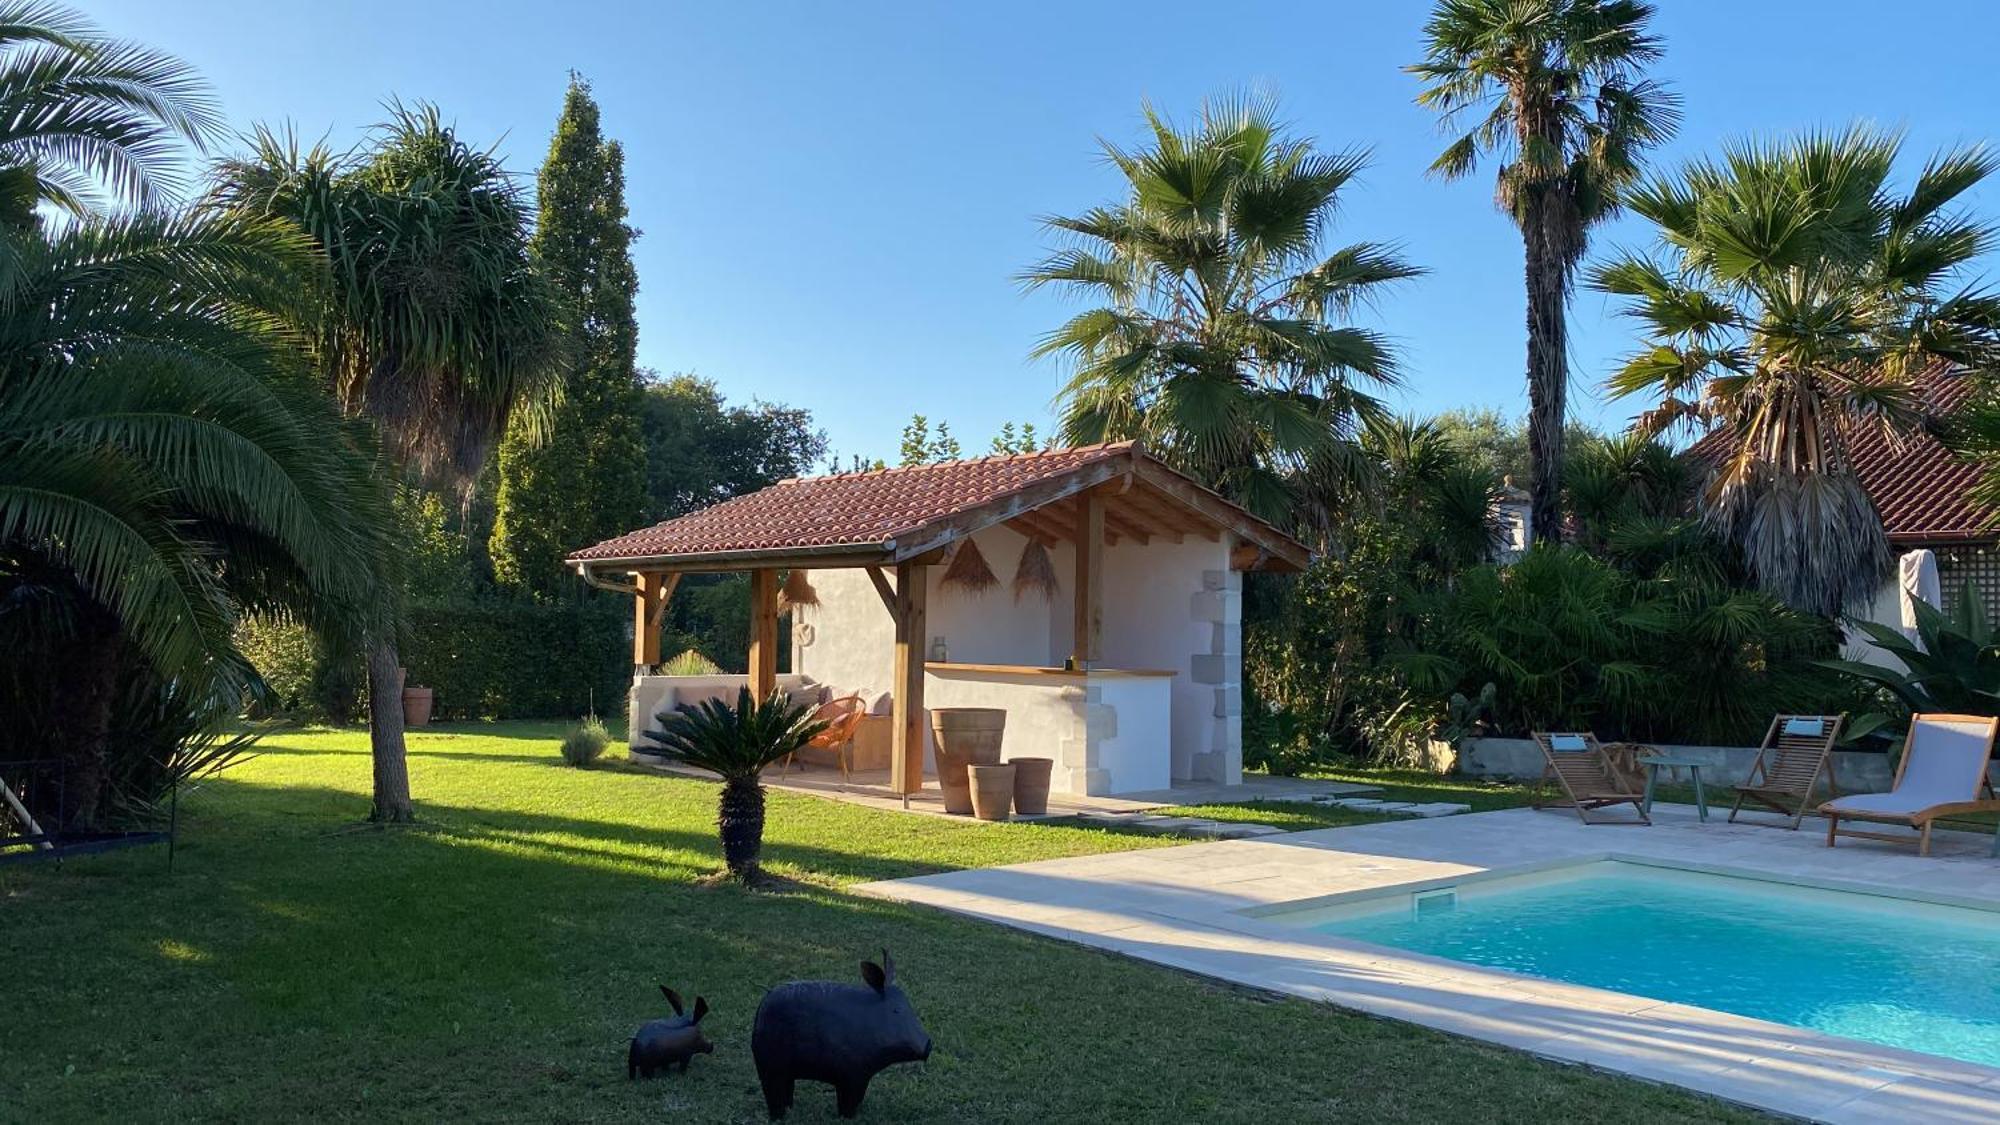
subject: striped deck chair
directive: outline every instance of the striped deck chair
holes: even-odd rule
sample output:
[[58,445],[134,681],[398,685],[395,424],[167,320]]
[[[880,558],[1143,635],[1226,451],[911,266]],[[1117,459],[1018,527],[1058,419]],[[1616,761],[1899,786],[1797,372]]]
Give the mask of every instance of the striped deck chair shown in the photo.
[[1824,777],[1830,799],[1839,795],[1832,757],[1846,715],[1781,715],[1775,716],[1745,782],[1735,786],[1738,795],[1728,820],[1734,824],[1747,799],[1789,818],[1787,824],[1753,821],[1797,830],[1805,814],[1813,809],[1813,794]]
[[[1626,779],[1619,775],[1595,735],[1587,732],[1535,732],[1531,735],[1544,754],[1545,766],[1542,782],[1545,788],[1553,780],[1565,796],[1536,801],[1534,808],[1571,807],[1585,824],[1651,824],[1640,792]],[[1637,820],[1618,818],[1592,818],[1591,811],[1606,807],[1630,802],[1638,816]]]
[[[2000,719],[1987,716],[1947,714],[1920,714],[1913,716],[1891,792],[1860,794],[1825,801],[1818,810],[1828,818],[1828,847],[1841,835],[1899,842],[1916,841],[1920,855],[1929,855],[1933,823],[1942,816],[2000,811],[2000,804],[1989,776],[1989,765],[2000,728]],[[1902,825],[1917,831],[1916,837],[1840,827],[1843,819]]]

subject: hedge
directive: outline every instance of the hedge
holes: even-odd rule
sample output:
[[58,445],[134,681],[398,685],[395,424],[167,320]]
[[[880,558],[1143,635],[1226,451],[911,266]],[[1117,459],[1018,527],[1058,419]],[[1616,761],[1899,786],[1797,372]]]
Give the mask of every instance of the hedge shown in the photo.
[[450,719],[575,718],[590,713],[621,715],[631,675],[629,606],[604,598],[580,603],[543,604],[511,601],[488,601],[423,604],[411,607],[403,654],[409,685],[434,688],[436,715]]

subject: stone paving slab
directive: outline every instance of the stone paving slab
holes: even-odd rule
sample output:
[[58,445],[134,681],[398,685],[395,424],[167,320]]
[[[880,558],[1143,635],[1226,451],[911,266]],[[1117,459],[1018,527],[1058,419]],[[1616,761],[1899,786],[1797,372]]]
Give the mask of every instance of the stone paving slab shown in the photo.
[[1990,835],[1940,832],[1930,859],[1887,843],[1855,842],[1828,849],[1822,833],[1698,820],[1692,807],[1660,804],[1651,827],[1584,826],[1568,810],[1512,810],[1468,815],[1414,816],[1350,827],[1056,860],[862,885],[861,893],[928,905],[1270,991],[1315,999],[1580,1064],[1681,1086],[1777,1113],[1832,1122],[2000,1122],[2000,1068],[1911,1052],[1686,1005],[1527,976],[1333,937],[1268,916],[1335,895],[1511,870],[1620,859],[2000,909],[2000,864],[1989,857]]

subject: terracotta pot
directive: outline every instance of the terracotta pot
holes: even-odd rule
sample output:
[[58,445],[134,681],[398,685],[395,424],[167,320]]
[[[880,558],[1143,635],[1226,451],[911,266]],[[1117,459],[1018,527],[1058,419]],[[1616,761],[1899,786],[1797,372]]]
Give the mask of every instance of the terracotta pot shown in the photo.
[[966,816],[975,811],[970,789],[968,766],[998,764],[1006,714],[1004,710],[991,708],[936,708],[929,712],[934,741],[938,775],[946,812]]
[[998,764],[1001,759],[1001,747],[1006,717],[1006,710],[995,708],[936,708],[929,711],[932,730],[941,760],[948,754],[969,764]]
[[1002,764],[974,764],[969,767],[973,812],[978,819],[990,821],[1005,821],[1009,819],[1015,783],[1015,767],[1012,763]]
[[434,703],[434,690],[427,687],[405,687],[402,692],[402,703],[404,715],[404,726],[409,727],[420,727],[427,726],[432,714]]
[[1013,798],[1015,814],[1023,816],[1046,815],[1054,760],[1042,757],[1013,758],[1008,762],[1015,767]]

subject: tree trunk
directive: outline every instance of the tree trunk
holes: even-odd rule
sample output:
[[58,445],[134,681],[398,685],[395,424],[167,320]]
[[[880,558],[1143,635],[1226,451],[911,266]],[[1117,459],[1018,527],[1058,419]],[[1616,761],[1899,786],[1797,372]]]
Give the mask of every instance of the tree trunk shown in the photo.
[[403,675],[397,643],[392,637],[370,641],[367,658],[370,699],[370,732],[373,763],[373,805],[370,820],[383,823],[405,823],[415,820],[408,775],[402,704]]
[[725,781],[719,800],[718,828],[725,864],[730,873],[745,883],[753,882],[758,874],[765,810],[765,794],[758,781],[753,778],[747,781],[735,780]]
[[57,749],[60,775],[57,780],[60,805],[53,820],[67,829],[89,831],[98,827],[109,776],[109,740],[121,649],[120,634],[115,620],[86,611],[80,634],[69,648],[68,671],[57,706],[68,735]]
[[1529,222],[1523,227],[1527,300],[1527,377],[1529,398],[1528,447],[1532,477],[1530,490],[1532,521],[1531,541],[1560,541],[1562,528],[1561,496],[1564,449],[1567,379],[1566,307],[1568,258],[1561,249],[1566,243],[1562,202],[1556,192],[1545,190],[1528,211]]

